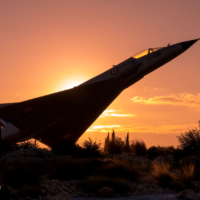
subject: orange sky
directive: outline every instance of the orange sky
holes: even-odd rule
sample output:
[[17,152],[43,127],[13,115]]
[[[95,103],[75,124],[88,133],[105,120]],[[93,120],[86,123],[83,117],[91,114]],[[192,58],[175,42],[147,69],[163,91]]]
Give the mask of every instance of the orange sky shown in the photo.
[[[200,0],[170,0],[166,1],[152,0],[141,1],[131,0],[103,0],[99,1],[89,0],[42,0],[38,1],[32,0],[0,0],[0,20],[1,34],[0,41],[1,81],[0,103],[21,101],[66,89],[85,81],[97,75],[137,53],[148,48],[167,46],[168,43],[177,43],[183,41],[195,39],[200,37]],[[89,137],[103,141],[108,131],[115,129],[117,136],[125,138],[126,132],[130,131],[130,139],[143,139],[148,146],[157,145],[165,146],[178,144],[176,136],[188,129],[197,127],[200,115],[200,43],[199,41],[187,51],[174,60],[145,77],[140,81],[127,89],[109,106],[101,117],[97,119],[84,135],[80,138],[81,142]]]

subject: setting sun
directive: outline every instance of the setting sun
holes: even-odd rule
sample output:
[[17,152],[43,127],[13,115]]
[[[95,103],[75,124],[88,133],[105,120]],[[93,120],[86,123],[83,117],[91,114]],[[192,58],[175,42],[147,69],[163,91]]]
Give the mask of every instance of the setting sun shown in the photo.
[[75,77],[73,78],[69,78],[65,80],[64,80],[61,82],[59,87],[58,88],[59,91],[70,89],[79,85],[85,81],[87,81],[83,79],[85,78],[79,77]]

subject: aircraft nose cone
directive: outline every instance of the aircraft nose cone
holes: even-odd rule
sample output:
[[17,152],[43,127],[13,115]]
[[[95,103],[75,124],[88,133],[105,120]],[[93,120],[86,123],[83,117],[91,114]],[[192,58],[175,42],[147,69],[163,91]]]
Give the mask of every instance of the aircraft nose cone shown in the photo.
[[184,51],[186,50],[195,43],[195,42],[199,40],[200,39],[196,39],[194,40],[183,42],[182,41],[181,45]]

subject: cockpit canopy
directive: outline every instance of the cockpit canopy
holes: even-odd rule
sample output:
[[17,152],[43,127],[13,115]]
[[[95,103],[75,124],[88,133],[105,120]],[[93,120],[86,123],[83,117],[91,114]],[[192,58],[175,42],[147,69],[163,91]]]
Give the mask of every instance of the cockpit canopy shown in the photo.
[[163,48],[163,47],[159,48],[153,48],[147,49],[133,56],[134,59],[137,59],[147,55],[148,54],[149,54]]

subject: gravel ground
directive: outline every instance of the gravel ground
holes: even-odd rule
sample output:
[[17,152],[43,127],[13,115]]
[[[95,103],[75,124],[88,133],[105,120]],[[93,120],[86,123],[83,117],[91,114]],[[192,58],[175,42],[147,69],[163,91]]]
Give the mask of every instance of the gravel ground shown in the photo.
[[178,198],[176,198],[176,193],[172,194],[157,194],[135,195],[130,196],[126,197],[120,197],[108,198],[92,197],[80,197],[72,198],[75,200],[103,200],[101,199],[106,200],[173,200],[171,199],[176,200],[178,200]]

